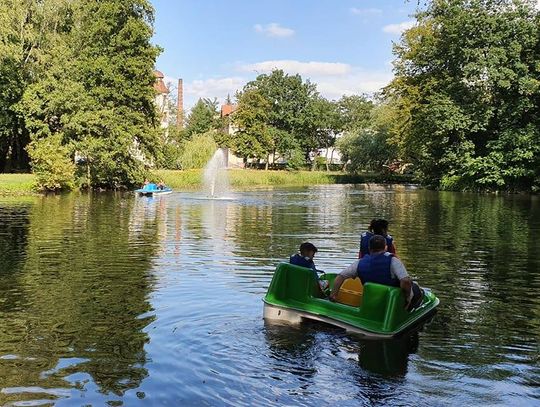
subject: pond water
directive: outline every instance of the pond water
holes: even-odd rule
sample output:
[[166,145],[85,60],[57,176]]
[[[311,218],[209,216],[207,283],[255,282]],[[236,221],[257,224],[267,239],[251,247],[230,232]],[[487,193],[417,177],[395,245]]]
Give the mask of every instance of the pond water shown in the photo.
[[[335,185],[306,188],[258,189],[234,193],[236,199],[220,201],[198,200],[192,192],[178,192],[154,199],[124,194],[87,194],[17,199],[0,198],[0,405],[112,406],[183,405],[277,405],[524,405],[540,405],[540,198],[535,196],[500,196],[426,191],[411,186]],[[294,252],[301,241],[310,240],[320,249],[315,261],[320,269],[338,272],[356,258],[360,233],[374,216],[388,218],[400,258],[420,284],[431,288],[442,302],[430,325],[396,340],[368,341],[320,323],[307,323],[297,327],[266,325],[262,318],[262,300],[276,264]]]

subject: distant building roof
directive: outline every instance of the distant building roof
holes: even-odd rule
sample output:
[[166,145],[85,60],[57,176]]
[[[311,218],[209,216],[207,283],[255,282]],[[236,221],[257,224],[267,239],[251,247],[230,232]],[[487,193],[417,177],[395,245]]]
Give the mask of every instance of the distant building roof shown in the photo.
[[221,117],[223,117],[227,116],[231,114],[237,109],[237,105],[229,104],[225,104],[221,106]]
[[154,73],[156,80],[153,86],[156,92],[160,94],[168,94],[169,90],[165,84],[163,80],[164,76],[162,72],[155,70]]

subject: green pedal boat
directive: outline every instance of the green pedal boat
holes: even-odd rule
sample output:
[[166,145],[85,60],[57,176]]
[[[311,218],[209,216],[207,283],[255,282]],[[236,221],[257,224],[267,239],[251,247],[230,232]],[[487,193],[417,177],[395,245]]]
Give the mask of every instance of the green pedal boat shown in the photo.
[[[405,299],[400,288],[371,283],[366,283],[360,291],[344,293],[350,297],[355,294],[358,298],[357,306],[348,305],[337,302],[332,302],[325,298],[320,289],[319,284],[312,270],[282,262],[277,267],[267,293],[264,299],[264,318],[269,321],[280,321],[294,324],[298,324],[304,319],[320,321],[343,328],[351,332],[374,338],[388,338],[396,336],[417,326],[433,315],[439,302],[438,298],[426,288],[422,304],[411,312],[404,309]],[[337,274],[326,273],[320,278],[328,280],[331,288]],[[340,292],[344,290],[345,283]]]

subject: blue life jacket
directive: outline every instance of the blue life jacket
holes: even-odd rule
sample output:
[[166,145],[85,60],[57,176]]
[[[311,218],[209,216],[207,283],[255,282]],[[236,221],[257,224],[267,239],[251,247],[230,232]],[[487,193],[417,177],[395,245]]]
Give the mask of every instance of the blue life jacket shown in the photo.
[[358,263],[357,273],[363,284],[370,282],[391,286],[400,287],[399,279],[392,277],[391,270],[391,262],[394,255],[388,252],[371,255],[365,255]]
[[291,264],[311,269],[316,270],[315,264],[314,264],[313,260],[305,257],[297,253],[297,254],[294,255],[290,257],[290,264]]
[[[361,233],[360,248],[361,255],[362,257],[368,254],[369,254],[369,241],[375,234],[369,231]],[[393,244],[393,240],[392,236],[388,234],[385,238],[387,247],[390,248]]]

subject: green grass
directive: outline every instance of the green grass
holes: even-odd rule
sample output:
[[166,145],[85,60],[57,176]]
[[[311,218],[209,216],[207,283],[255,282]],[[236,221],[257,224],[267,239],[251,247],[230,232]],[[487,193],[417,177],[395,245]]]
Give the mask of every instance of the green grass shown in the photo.
[[[378,174],[368,174],[352,175],[341,172],[311,171],[272,171],[241,169],[230,169],[228,173],[231,186],[237,188],[256,186],[274,185],[291,186],[305,186],[319,184],[343,184],[347,183],[386,182],[410,182],[412,178],[405,176],[386,176]],[[153,173],[156,179],[162,179],[165,184],[173,188],[195,188],[201,185],[202,181],[203,170],[187,170],[183,171],[169,170],[155,170]]]
[[0,195],[31,195],[36,193],[33,189],[35,178],[33,174],[0,174]]
[[[306,186],[320,184],[332,184],[365,183],[369,182],[380,183],[390,182],[395,183],[414,181],[408,176],[392,176],[377,174],[368,174],[352,175],[341,172],[311,171],[271,171],[244,169],[230,169],[228,173],[231,186],[235,188],[245,188],[259,186]],[[186,170],[182,171],[168,170],[153,170],[155,181],[161,179],[169,186],[175,189],[194,189],[200,187],[202,183],[203,170]],[[35,178],[33,174],[0,174],[0,195],[5,196],[35,195],[34,186]]]

